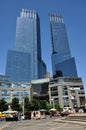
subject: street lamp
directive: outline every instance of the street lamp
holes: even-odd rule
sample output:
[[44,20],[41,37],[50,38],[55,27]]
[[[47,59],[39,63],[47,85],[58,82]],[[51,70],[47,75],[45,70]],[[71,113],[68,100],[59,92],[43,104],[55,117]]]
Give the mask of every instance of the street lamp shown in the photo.
[[72,107],[73,109],[73,104],[74,96],[71,95],[71,99]]
[[51,98],[51,102],[53,103],[53,109],[54,107],[54,98]]
[[23,94],[23,115],[24,117],[25,107],[24,98],[25,94],[24,96],[25,91],[25,87],[24,89]]
[[23,117],[24,115],[24,96],[23,98]]

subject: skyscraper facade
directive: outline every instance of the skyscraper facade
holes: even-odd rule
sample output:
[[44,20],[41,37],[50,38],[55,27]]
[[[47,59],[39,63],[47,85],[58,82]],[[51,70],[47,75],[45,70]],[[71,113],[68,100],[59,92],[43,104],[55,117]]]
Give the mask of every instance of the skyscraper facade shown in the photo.
[[[26,78],[26,81],[30,81],[36,79],[43,78],[46,72],[46,65],[42,59],[41,54],[41,46],[40,29],[40,22],[39,17],[36,11],[26,10],[28,9],[22,9],[21,14],[20,12],[20,17],[17,18],[16,30],[15,45],[15,51],[13,51],[13,52],[9,50],[9,52],[7,58],[6,74],[10,76],[13,82],[14,81],[25,81]],[[17,74],[18,78],[17,79],[13,77],[13,73]],[[15,59],[15,66],[13,66],[14,61]],[[13,56],[13,59],[9,57]],[[9,66],[10,64],[10,68],[9,70]],[[23,74],[23,78],[21,77]],[[23,61],[23,66],[22,64]]]
[[71,56],[71,52],[70,51],[68,39],[65,25],[63,21],[63,19],[61,15],[55,14],[51,14],[49,15],[50,19],[50,29],[51,33],[52,47],[52,57],[51,55],[52,61],[52,65],[53,75],[55,75],[57,73],[61,72],[61,76],[77,77],[77,73],[75,61],[75,58]]
[[16,51],[14,50],[8,50],[7,57],[7,67],[6,72],[9,76],[10,74],[10,77],[11,81],[15,82],[19,81],[17,82],[24,82],[32,80],[31,79],[31,57],[30,53]]

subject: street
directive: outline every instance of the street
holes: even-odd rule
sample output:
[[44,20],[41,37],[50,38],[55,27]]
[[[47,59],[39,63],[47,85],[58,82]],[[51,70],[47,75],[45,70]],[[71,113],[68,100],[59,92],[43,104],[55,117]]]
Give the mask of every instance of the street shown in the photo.
[[1,125],[1,121],[0,124],[0,130],[85,130],[84,126],[77,125],[73,124],[61,123],[56,122],[54,118],[53,119],[47,118],[46,119],[36,120],[23,120],[19,121],[15,122],[17,121],[13,122],[5,122],[3,123],[7,123],[2,126]]

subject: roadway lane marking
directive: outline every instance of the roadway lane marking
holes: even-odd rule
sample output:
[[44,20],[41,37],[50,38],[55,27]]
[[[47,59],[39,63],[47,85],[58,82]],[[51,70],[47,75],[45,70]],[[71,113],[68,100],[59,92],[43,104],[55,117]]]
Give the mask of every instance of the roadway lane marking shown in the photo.
[[56,128],[50,128],[52,129],[49,128],[48,130],[58,130],[56,129],[61,128],[67,125],[68,124],[64,124]]
[[48,129],[51,130],[57,130],[54,128],[50,128],[52,129]]
[[13,122],[10,122],[0,128],[0,130],[2,130],[12,123]]
[[57,127],[58,129],[68,125],[69,124],[61,124],[61,126]]

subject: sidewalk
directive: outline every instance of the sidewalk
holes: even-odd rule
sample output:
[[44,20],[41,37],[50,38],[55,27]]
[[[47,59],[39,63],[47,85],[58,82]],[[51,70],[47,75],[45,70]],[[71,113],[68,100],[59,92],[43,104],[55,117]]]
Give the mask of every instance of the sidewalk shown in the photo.
[[74,121],[70,121],[63,119],[59,119],[61,118],[53,120],[57,122],[66,123],[76,124],[80,125],[78,124],[86,126],[86,122]]
[[82,120],[85,116],[86,118],[86,113],[81,114],[77,113],[79,114],[73,114],[69,116],[72,117],[70,116],[74,117],[73,116],[76,118],[77,116],[77,118],[81,118],[81,120],[69,120],[68,121],[67,117],[59,117],[53,121],[55,121],[64,123],[68,123],[75,124],[82,125],[86,127],[86,119],[84,120]]

